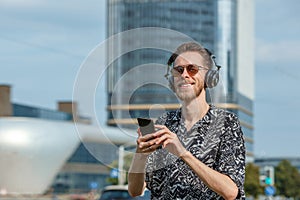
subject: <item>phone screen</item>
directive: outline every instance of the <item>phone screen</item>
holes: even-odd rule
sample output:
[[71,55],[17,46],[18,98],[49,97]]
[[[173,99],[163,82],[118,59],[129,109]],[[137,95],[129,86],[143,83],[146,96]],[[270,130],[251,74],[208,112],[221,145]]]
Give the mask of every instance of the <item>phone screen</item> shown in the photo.
[[137,118],[139,126],[140,126],[140,129],[143,136],[150,133],[154,133],[155,131],[153,120],[146,118]]

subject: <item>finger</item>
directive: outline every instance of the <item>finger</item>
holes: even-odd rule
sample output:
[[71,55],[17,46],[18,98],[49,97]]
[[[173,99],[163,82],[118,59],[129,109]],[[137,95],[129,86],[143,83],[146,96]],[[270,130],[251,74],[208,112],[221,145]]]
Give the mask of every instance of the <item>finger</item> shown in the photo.
[[140,132],[140,128],[138,128],[137,131],[139,137],[143,136],[142,135],[141,130]]
[[152,148],[156,150],[157,149],[161,148],[162,145],[160,144],[155,144],[151,146],[153,147]]
[[153,134],[155,133],[150,133],[152,134],[148,134],[144,136],[143,135],[143,140],[148,141],[153,139],[157,137]]
[[149,153],[154,151],[160,147],[162,145],[158,144],[153,144],[153,145],[143,148],[142,152],[143,151],[145,153]]
[[159,131],[162,130],[169,130],[166,126],[162,125],[155,125],[155,129],[157,133]]
[[172,141],[170,140],[172,139],[168,138],[167,139],[163,141],[162,146],[164,148]]
[[144,147],[144,151],[151,151],[152,149],[152,147],[150,146],[145,148]]
[[148,135],[140,136],[139,139],[141,142],[145,142],[154,139],[152,138],[157,138],[153,135],[155,134],[146,134]]
[[165,134],[171,134],[171,132],[168,128],[164,127],[164,128],[159,130],[154,133],[154,137],[159,137]]
[[170,137],[171,139],[170,134],[165,134],[161,136],[161,138],[160,136],[156,142],[156,144],[160,144],[164,142],[166,139],[170,139]]
[[139,148],[141,149],[146,148],[155,144],[157,143],[155,142],[159,139],[157,138],[156,138],[149,140],[145,140],[147,141],[142,140],[142,138],[140,138],[141,141],[139,143]]
[[155,125],[155,128],[162,129],[167,127],[164,125],[157,125],[159,124]]
[[148,152],[148,153],[153,151],[156,149],[152,146],[147,146],[149,147],[143,148],[143,152]]
[[145,148],[149,147],[149,144],[148,146],[146,142],[140,142],[139,145],[140,150],[141,149],[145,149]]

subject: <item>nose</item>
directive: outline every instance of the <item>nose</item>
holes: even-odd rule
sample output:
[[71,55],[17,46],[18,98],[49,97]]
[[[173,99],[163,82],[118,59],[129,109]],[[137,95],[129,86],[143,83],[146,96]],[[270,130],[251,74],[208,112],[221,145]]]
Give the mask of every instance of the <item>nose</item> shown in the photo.
[[181,77],[189,77],[190,76],[188,72],[186,66],[185,68],[184,66],[183,71],[181,75]]

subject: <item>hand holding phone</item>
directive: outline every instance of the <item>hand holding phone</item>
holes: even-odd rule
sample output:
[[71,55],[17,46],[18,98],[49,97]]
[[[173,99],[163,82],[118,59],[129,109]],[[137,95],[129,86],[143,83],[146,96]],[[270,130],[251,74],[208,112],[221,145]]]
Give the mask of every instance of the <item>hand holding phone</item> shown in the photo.
[[147,134],[154,133],[155,131],[154,124],[152,119],[144,118],[137,118],[140,129],[141,132],[144,137]]
[[[151,133],[154,133],[155,131],[154,123],[152,119],[144,118],[137,118],[141,133],[142,133],[142,136],[144,136]],[[155,148],[156,149],[160,149],[163,147],[160,145]]]

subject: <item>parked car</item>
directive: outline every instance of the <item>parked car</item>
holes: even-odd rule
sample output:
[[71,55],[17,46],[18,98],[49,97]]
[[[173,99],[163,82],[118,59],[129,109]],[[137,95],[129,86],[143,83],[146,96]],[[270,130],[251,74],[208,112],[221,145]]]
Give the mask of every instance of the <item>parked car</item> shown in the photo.
[[151,196],[150,192],[147,188],[141,196],[135,197],[131,197],[128,192],[128,185],[110,185],[112,186],[107,186],[102,190],[101,195],[99,200],[150,200],[150,196]]

